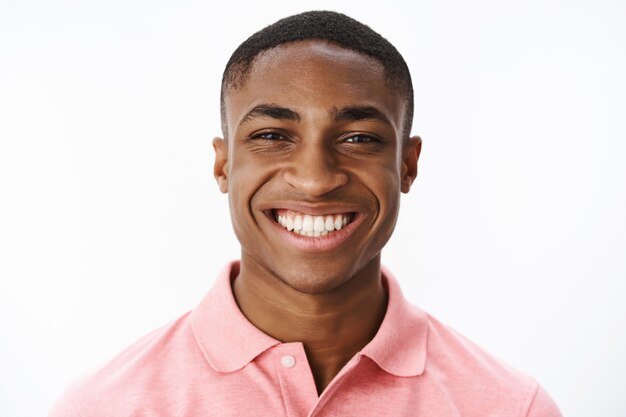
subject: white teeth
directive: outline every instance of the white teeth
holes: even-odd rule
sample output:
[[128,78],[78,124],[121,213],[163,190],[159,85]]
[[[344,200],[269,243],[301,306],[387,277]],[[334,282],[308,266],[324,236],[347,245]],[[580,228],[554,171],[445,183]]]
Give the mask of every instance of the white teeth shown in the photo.
[[351,216],[347,213],[341,214],[316,216],[303,214],[297,214],[293,212],[286,211],[281,214],[276,215],[276,221],[288,230],[303,236],[316,237],[325,236],[335,231],[340,230],[347,225]]
[[325,230],[325,222],[324,217],[320,216],[315,216],[314,219],[314,231],[319,233]]
[[339,214],[336,214],[334,220],[334,227],[336,230],[340,230],[343,226],[343,224],[342,222],[343,216]]
[[326,231],[330,231],[334,230],[334,220],[333,216],[329,215],[328,215],[324,217],[324,227]]
[[302,229],[302,222],[303,224],[302,216],[298,215],[295,217],[294,224],[294,230],[299,231]]
[[302,222],[302,229],[307,232],[311,232],[314,230],[314,226],[313,217],[309,215],[305,215]]

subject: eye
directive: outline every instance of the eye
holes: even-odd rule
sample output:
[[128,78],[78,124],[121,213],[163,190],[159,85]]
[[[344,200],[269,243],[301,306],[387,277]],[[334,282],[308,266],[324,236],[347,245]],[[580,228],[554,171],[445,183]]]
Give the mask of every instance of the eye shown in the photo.
[[243,138],[248,147],[251,152],[273,154],[277,152],[286,152],[293,148],[295,141],[289,132],[283,131],[279,129],[268,129],[257,131]]
[[276,132],[261,132],[250,137],[253,139],[262,139],[272,141],[284,140],[287,138],[286,137]]
[[344,142],[351,143],[357,143],[355,144],[362,143],[369,143],[376,142],[378,141],[374,138],[370,136],[361,134],[357,134],[349,137],[344,140]]

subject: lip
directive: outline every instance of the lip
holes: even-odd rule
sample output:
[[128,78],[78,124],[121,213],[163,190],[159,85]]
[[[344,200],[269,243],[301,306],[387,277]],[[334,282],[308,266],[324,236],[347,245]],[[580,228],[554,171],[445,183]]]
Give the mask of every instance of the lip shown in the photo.
[[335,203],[313,204],[294,202],[272,202],[274,203],[259,205],[259,209],[265,213],[271,212],[275,210],[281,209],[294,211],[314,216],[351,213],[362,214],[362,206],[358,206],[353,204]]
[[[334,207],[326,205],[315,209],[309,206],[309,210],[303,211],[301,205],[295,204],[288,207],[276,207],[262,211],[267,219],[280,238],[292,247],[305,252],[326,252],[336,250],[346,242],[356,231],[366,217],[362,212],[346,210],[346,205]],[[303,236],[289,231],[273,219],[273,209],[283,208],[298,211],[304,214],[315,215],[349,213],[354,213],[354,217],[350,223],[341,229],[327,235],[326,236],[314,237]],[[294,208],[300,205],[299,209]],[[329,210],[339,210],[337,211],[327,211]]]

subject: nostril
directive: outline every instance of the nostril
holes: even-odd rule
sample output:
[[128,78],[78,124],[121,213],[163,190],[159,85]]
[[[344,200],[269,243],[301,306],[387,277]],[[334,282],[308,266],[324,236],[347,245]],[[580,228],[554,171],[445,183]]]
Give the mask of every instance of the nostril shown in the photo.
[[347,184],[348,180],[347,174],[338,170],[319,172],[305,172],[295,169],[285,171],[284,178],[285,182],[294,188],[310,196],[321,196]]

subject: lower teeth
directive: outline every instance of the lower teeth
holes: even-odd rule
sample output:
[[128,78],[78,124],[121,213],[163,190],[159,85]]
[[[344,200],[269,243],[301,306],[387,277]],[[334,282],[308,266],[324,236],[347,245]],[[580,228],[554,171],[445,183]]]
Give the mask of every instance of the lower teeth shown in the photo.
[[321,237],[336,232],[337,230],[330,231],[324,230],[326,231],[319,232],[309,231],[309,232],[301,230],[297,231],[295,230],[291,230],[292,233],[304,236],[313,237]]

